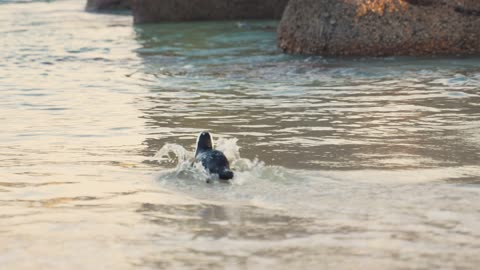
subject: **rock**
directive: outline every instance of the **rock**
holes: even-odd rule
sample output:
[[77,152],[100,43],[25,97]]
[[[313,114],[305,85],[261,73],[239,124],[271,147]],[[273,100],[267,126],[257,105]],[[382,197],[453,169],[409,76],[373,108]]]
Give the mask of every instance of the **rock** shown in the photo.
[[146,23],[166,21],[183,21],[206,20],[228,20],[251,19],[280,19],[284,9],[287,4],[288,0],[134,0],[133,9],[134,23]]
[[287,6],[278,29],[278,46],[286,52],[297,54],[311,54],[329,56],[353,55],[358,56],[419,55],[461,55],[480,54],[480,1],[476,0],[291,0]]
[[90,11],[107,10],[132,9],[131,8],[133,0],[87,0],[86,10]]

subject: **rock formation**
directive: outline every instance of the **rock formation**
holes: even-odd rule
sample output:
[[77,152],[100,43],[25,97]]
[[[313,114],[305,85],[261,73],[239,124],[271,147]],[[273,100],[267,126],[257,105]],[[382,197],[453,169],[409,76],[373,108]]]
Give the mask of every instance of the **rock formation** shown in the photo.
[[344,55],[370,56],[407,55],[459,55],[480,54],[480,1],[476,0],[291,0],[286,8],[278,30],[279,37],[278,44],[280,48],[289,53],[339,56]]
[[127,9],[131,9],[132,3],[133,0],[87,0],[86,10],[90,11],[109,10]]
[[250,19],[280,19],[288,0],[134,0],[133,7],[134,23],[146,23],[166,21],[183,21],[206,20],[227,20]]

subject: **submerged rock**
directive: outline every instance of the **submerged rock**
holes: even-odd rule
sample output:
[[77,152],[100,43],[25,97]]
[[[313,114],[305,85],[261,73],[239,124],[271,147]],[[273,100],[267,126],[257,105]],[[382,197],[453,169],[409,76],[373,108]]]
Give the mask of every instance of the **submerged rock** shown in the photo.
[[133,0],[87,0],[86,10],[91,11],[103,10],[124,9],[131,9],[132,4]]
[[247,19],[280,19],[284,9],[287,4],[288,0],[135,0],[133,5],[134,23],[146,23],[166,21],[182,21],[205,20],[224,20]]
[[339,56],[344,55],[371,56],[402,55],[458,55],[480,54],[480,1],[473,0],[343,0],[291,0],[286,9],[278,30],[279,37],[278,42],[280,48],[289,53],[327,55]]

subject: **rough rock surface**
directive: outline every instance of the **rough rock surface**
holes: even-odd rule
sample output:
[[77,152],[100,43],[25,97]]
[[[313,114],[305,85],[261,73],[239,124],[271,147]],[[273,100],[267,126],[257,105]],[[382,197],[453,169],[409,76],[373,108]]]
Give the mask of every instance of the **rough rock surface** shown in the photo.
[[480,0],[291,0],[286,8],[278,30],[279,37],[278,44],[280,48],[289,53],[339,56],[344,55],[370,56],[405,55],[459,55],[480,54]]
[[134,23],[146,23],[166,21],[183,21],[206,20],[224,20],[247,19],[280,19],[284,9],[289,0],[134,0],[133,9]]
[[87,0],[86,10],[90,11],[107,10],[130,9],[131,9],[132,4],[133,0]]

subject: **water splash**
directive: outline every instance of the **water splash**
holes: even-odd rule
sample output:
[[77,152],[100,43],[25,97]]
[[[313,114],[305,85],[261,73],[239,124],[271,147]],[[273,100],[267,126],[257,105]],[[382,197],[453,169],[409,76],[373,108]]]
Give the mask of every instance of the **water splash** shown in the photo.
[[[241,185],[253,181],[273,181],[284,182],[293,178],[291,173],[287,169],[280,166],[268,166],[262,161],[256,158],[252,160],[240,157],[240,147],[237,138],[219,138],[216,143],[216,149],[223,152],[230,162],[231,169],[235,172],[235,177],[230,183],[234,185]],[[159,176],[160,181],[170,181],[205,182],[213,177],[204,168],[201,164],[195,162],[194,155],[194,151],[189,151],[180,145],[176,144],[167,143],[160,149],[154,157],[161,165],[168,166],[175,163],[175,168],[163,171]]]
[[154,157],[158,160],[160,164],[169,163],[176,163],[180,164],[188,161],[193,162],[194,154],[194,153],[187,150],[182,146],[177,144],[175,144],[167,143],[158,151]]
[[240,159],[240,146],[237,145],[238,139],[236,138],[221,138],[217,140],[216,145],[216,149],[223,152],[227,158],[231,161],[235,160]]

